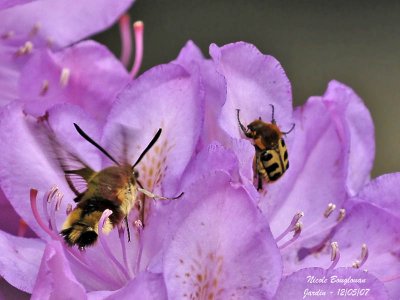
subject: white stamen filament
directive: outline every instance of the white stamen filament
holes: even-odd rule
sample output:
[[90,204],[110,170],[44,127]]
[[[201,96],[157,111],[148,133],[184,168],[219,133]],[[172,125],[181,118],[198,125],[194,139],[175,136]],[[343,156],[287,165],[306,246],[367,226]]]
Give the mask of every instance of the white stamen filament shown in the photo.
[[[44,219],[40,215],[37,205],[37,197],[38,191],[34,189],[31,189],[30,194],[30,199],[32,211],[37,223],[52,239],[57,240],[64,244],[64,241],[57,231],[55,219],[55,212],[59,206],[63,195],[57,187],[53,186],[42,198]],[[110,277],[109,275],[102,272],[93,272],[93,266],[87,262],[85,253],[73,247],[65,246],[64,248],[67,256],[81,266],[87,273],[101,281],[111,283],[116,286],[121,286],[121,281],[115,276]],[[72,204],[67,204],[67,214],[72,211]],[[125,278],[123,282],[125,282]]]
[[283,249],[294,242],[298,239],[301,233],[303,226],[304,225],[300,222],[297,222],[294,228],[294,234],[292,238],[280,246],[279,245],[279,249]]
[[107,226],[107,224],[109,221],[109,217],[112,213],[112,211],[108,209],[107,209],[103,211],[103,212],[98,225],[98,236],[100,240],[100,242],[107,257],[109,257],[111,260],[115,265],[122,273],[125,277],[126,281],[127,280],[131,279],[127,271],[117,259],[114,255],[112,251],[111,251],[105,238],[105,235],[103,231],[104,231]]
[[337,242],[332,242],[331,245],[332,252],[331,253],[331,259],[332,263],[328,269],[329,270],[330,270],[334,269],[338,262],[340,258],[340,254],[339,247]]
[[298,225],[299,221],[304,215],[304,213],[300,211],[295,214],[292,219],[291,222],[285,231],[276,238],[275,241],[278,242],[290,232],[295,231]]
[[143,248],[142,237],[143,225],[141,221],[140,220],[136,220],[134,223],[138,231],[138,238],[139,248],[136,261],[135,268],[135,274],[138,274],[140,269],[140,265],[142,253]]
[[368,248],[366,244],[365,243],[362,245],[361,252],[360,260],[356,260],[352,265],[352,267],[357,269],[362,267],[365,263],[368,257]]
[[134,275],[129,265],[126,246],[125,230],[123,226],[119,226],[118,229],[118,233],[121,245],[123,257],[123,261],[125,266],[125,268],[128,272],[131,279],[132,277],[133,279]]

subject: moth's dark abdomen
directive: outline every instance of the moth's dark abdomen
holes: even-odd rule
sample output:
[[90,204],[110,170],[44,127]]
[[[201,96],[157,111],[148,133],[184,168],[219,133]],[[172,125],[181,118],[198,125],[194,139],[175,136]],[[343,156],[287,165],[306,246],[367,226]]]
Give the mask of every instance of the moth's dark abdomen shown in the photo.
[[120,207],[116,202],[100,197],[93,197],[88,199],[81,201],[73,211],[68,216],[63,229],[60,233],[68,245],[72,246],[76,245],[82,249],[92,245],[97,241],[99,229],[100,231],[103,225],[104,224],[99,224],[103,212],[107,209],[111,210],[112,214],[108,217],[109,221],[108,226],[108,231],[121,222],[124,216],[121,212]]
[[[92,245],[96,242],[98,235],[95,231],[86,225],[76,224],[73,226],[63,230],[59,233],[64,237],[65,242],[70,246],[76,245],[81,249]],[[76,234],[78,236],[75,238],[71,237]]]

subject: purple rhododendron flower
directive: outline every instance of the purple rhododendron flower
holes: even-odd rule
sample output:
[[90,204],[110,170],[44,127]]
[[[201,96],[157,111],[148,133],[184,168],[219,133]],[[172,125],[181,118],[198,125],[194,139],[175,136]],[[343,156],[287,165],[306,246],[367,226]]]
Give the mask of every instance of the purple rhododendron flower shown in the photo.
[[[33,295],[32,299],[102,299],[125,298],[156,299],[297,299],[322,295],[330,299],[357,293],[367,299],[397,299],[400,295],[400,244],[398,174],[388,174],[371,181],[370,176],[374,155],[373,126],[371,116],[360,98],[344,84],[332,80],[323,96],[310,98],[304,106],[293,109],[290,83],[278,61],[273,57],[261,54],[254,46],[243,42],[210,47],[211,59],[205,59],[194,43],[188,42],[175,61],[152,68],[133,81],[138,65],[134,66],[130,75],[124,68],[126,57],[120,62],[101,45],[89,40],[66,47],[110,23],[130,2],[122,2],[99,23],[86,18],[82,26],[73,25],[70,31],[58,32],[52,16],[47,19],[39,9],[44,5],[53,5],[55,11],[67,4],[62,1],[56,4],[45,1],[8,1],[0,12],[6,33],[18,29],[15,41],[10,33],[0,46],[0,52],[22,51],[21,62],[8,58],[1,61],[0,74],[6,74],[7,80],[0,79],[0,85],[7,94],[0,95],[0,139],[5,145],[0,162],[0,205],[9,216],[0,222],[0,268],[5,294],[13,287]],[[135,201],[127,222],[130,229],[130,242],[126,226],[122,223],[107,234],[103,229],[114,211],[97,207],[101,215],[97,228],[98,239],[95,245],[82,249],[67,245],[59,233],[66,218],[75,204],[74,195],[64,176],[54,150],[49,144],[49,129],[64,150],[78,156],[96,172],[113,164],[110,160],[75,131],[74,122],[119,161],[135,162],[158,130],[162,128],[161,136],[136,167],[141,185],[152,193],[168,197],[183,196],[173,200],[151,199],[148,194],[137,193],[144,208],[142,216]],[[263,190],[258,192],[253,167],[255,151],[251,140],[245,138],[238,124],[237,108],[245,125],[259,118],[268,123],[272,119],[271,104],[274,108],[276,122],[284,133],[295,124],[294,130],[284,136],[289,154],[290,167],[277,183],[263,183]],[[48,37],[53,37],[54,48],[34,50],[23,39],[35,28],[33,44],[42,47]],[[27,14],[31,16],[13,30],[13,20]],[[96,12],[102,13],[101,5],[96,5]],[[56,22],[63,24],[69,21],[61,18]],[[39,16],[43,27],[36,26]]]
[[[132,4],[133,0],[125,0],[115,3],[108,0],[94,1],[57,1],[45,0],[43,1],[7,1],[0,5],[0,26],[1,30],[0,49],[0,105],[4,105],[19,98],[19,82],[23,66],[38,52],[57,51],[64,47],[77,42],[108,27]],[[46,86],[53,90],[55,85],[48,86],[51,78],[35,78],[42,81],[32,95],[38,95],[46,90]],[[114,68],[104,60],[103,67],[108,66],[111,73]],[[63,61],[62,55],[58,55],[58,65]],[[47,65],[42,65],[35,72],[39,72]],[[68,62],[58,67],[68,68]],[[61,72],[57,76],[57,81],[60,80]],[[95,73],[103,70],[91,70]],[[71,59],[66,59],[71,64]],[[89,56],[88,60],[94,58]],[[84,62],[83,57],[80,63]],[[114,71],[118,71],[117,66]]]

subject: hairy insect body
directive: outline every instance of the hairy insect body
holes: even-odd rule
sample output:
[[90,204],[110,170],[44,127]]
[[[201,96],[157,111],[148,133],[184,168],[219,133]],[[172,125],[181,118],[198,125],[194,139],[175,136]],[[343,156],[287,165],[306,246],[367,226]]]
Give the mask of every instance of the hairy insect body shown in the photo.
[[271,182],[277,181],[286,171],[289,167],[288,153],[287,150],[283,135],[289,133],[294,127],[294,126],[287,132],[282,132],[276,124],[273,114],[271,123],[267,123],[261,120],[262,119],[255,120],[245,127],[241,124],[239,116],[239,110],[237,110],[237,116],[239,125],[245,136],[252,139],[255,149],[255,154],[253,166],[255,176],[258,180],[257,190],[262,189],[262,181]]
[[115,166],[109,167],[98,172],[93,172],[88,178],[84,178],[87,182],[87,190],[77,196],[78,203],[76,207],[68,216],[63,226],[61,233],[68,244],[72,245],[76,244],[81,248],[89,246],[95,242],[97,238],[100,219],[104,210],[108,209],[113,212],[108,219],[103,231],[108,232],[121,223],[123,219],[127,217],[134,206],[137,198],[137,184],[135,176],[130,165],[124,166]]

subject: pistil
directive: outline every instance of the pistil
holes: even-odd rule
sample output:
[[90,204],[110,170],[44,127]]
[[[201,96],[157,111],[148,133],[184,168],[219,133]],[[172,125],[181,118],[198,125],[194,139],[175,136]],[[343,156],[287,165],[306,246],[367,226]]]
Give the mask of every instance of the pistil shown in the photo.
[[135,78],[138,73],[142,63],[143,55],[143,42],[144,24],[142,21],[138,21],[133,24],[133,28],[135,36],[135,57],[132,69],[130,73],[131,79]]
[[121,41],[121,52],[120,59],[122,63],[125,67],[127,67],[131,58],[132,52],[132,37],[130,27],[130,18],[128,14],[124,14],[119,20],[119,26]]
[[37,197],[38,191],[34,189],[31,189],[30,192],[30,202],[32,211],[35,218],[35,219],[40,227],[51,237],[54,239],[59,239],[59,236],[55,234],[55,232],[50,229],[44,222],[39,213],[37,205]]

